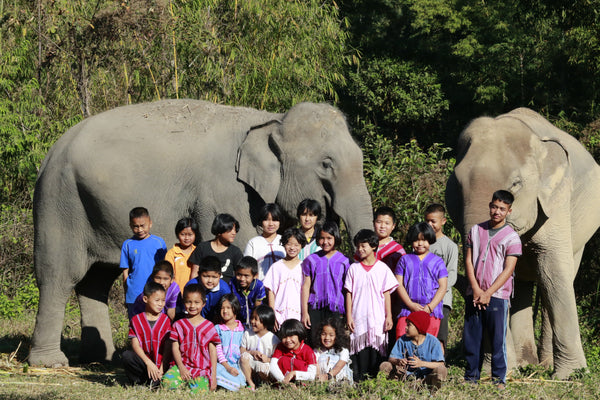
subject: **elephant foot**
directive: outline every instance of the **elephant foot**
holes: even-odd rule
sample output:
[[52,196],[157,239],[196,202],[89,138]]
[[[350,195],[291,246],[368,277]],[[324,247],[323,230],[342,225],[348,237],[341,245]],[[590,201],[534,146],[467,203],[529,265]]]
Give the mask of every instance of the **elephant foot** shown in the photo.
[[556,366],[555,364],[555,371],[553,375],[553,379],[564,380],[568,379],[572,373],[579,369],[583,369],[581,368],[587,369],[587,365],[584,361],[583,364],[574,365],[566,366]]
[[63,352],[59,350],[51,351],[39,351],[32,349],[29,355],[28,360],[29,364],[36,366],[42,366],[50,368],[56,368],[67,367],[69,366],[69,362],[67,358]]

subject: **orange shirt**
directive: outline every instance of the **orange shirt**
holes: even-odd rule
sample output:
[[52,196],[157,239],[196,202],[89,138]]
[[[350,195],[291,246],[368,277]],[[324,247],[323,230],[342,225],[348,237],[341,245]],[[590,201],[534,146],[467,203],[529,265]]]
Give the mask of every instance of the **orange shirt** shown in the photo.
[[183,293],[184,286],[188,283],[191,278],[191,269],[192,265],[188,262],[189,258],[196,247],[195,245],[191,245],[191,250],[188,254],[184,254],[184,253],[177,242],[170,250],[166,253],[165,260],[170,262],[173,266],[174,270],[174,280],[179,286],[182,293]]

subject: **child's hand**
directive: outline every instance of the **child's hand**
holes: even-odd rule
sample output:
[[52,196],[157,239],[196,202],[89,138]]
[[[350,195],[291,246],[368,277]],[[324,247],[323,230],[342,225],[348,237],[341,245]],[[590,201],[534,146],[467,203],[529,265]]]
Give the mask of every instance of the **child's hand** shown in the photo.
[[406,370],[408,365],[408,360],[405,358],[401,359],[400,358],[398,364],[402,369]]
[[237,369],[227,364],[226,369],[232,376],[238,376],[239,373]]
[[411,302],[411,303],[408,307],[412,312],[421,311],[425,311],[425,307],[415,302]]
[[188,369],[184,366],[180,366],[179,369],[182,380],[187,381],[193,378],[192,377],[192,376]]
[[290,383],[296,376],[296,371],[291,371],[287,373],[283,380],[283,383]]
[[354,318],[350,317],[346,319],[348,320],[347,321],[348,329],[353,333],[355,328],[355,324],[353,319]]
[[311,324],[310,317],[308,313],[309,312],[303,312],[302,318],[301,321],[307,330],[311,328]]
[[393,321],[391,316],[387,316],[385,322],[385,333],[393,328]]
[[326,374],[321,374],[317,376],[317,380],[323,382],[325,382],[329,380],[328,375]]
[[210,391],[215,391],[217,389],[217,385],[216,378],[214,379],[210,379]]
[[148,363],[147,366],[148,376],[152,381],[156,381],[161,379],[162,377],[162,371],[153,363]]
[[409,367],[414,368],[420,368],[422,365],[422,361],[416,356],[410,356],[407,363]]

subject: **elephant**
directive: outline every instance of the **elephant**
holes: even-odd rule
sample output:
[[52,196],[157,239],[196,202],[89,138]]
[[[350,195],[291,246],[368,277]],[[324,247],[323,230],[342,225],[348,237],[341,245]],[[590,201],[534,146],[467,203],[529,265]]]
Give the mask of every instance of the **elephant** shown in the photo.
[[160,101],[119,107],[88,118],[68,130],[52,147],[41,165],[34,192],[34,265],[40,297],[29,360],[30,364],[52,366],[69,365],[60,347],[61,331],[66,303],[74,288],[80,305],[82,326],[80,362],[113,360],[114,351],[107,305],[109,289],[120,272],[118,268],[121,243],[131,235],[128,218],[129,209],[141,205],[148,209],[153,220],[152,233],[175,241],[173,229],[178,218],[191,216],[199,223],[202,240],[213,239],[210,231],[213,218],[219,213],[229,213],[238,219],[241,227],[234,243],[241,247],[257,232],[258,214],[262,204],[276,202],[288,216],[294,216],[299,202],[306,198],[316,199],[323,205],[328,218],[342,218],[350,234],[371,225],[371,200],[364,180],[362,151],[351,136],[344,115],[329,104],[300,103],[281,114],[241,107],[217,105],[202,100],[162,100]]
[[[446,200],[450,215],[465,237],[471,226],[488,219],[488,204],[494,191],[498,189],[508,190],[516,197],[508,221],[520,236],[523,244],[523,255],[518,259],[515,274],[514,297],[511,301],[510,319],[507,346],[510,361],[519,365],[539,362],[554,367],[554,375],[561,379],[567,377],[576,369],[587,367],[581,342],[573,283],[578,270],[585,245],[600,225],[600,215],[595,208],[596,202],[600,202],[600,168],[593,158],[575,138],[554,126],[539,114],[527,108],[518,108],[495,118],[481,117],[470,122],[460,135],[458,141],[456,166],[447,183]],[[541,296],[543,312],[542,338],[538,350],[534,338],[532,303],[534,281]]]

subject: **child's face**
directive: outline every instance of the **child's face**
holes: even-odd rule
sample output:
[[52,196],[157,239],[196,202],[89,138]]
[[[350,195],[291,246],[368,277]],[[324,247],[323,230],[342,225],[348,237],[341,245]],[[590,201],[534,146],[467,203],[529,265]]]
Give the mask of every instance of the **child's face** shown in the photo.
[[220,273],[215,271],[204,271],[200,273],[200,281],[204,287],[208,290],[212,290],[213,289],[219,284],[220,280]]
[[374,231],[378,236],[380,241],[381,240],[389,237],[396,226],[391,216],[387,215],[378,215],[374,221]]
[[143,239],[147,238],[150,234],[150,230],[152,226],[152,220],[147,216],[141,216],[143,217],[132,218],[130,221],[130,227],[135,238],[139,239]]
[[145,304],[145,311],[153,315],[157,315],[161,313],[165,305],[165,292],[163,291],[157,290],[149,296],[143,296],[143,300]]
[[166,291],[171,285],[173,280],[171,275],[169,274],[165,271],[158,271],[154,276],[154,282],[161,284],[165,289]]
[[298,336],[297,335],[293,335],[291,336],[287,336],[283,338],[282,338],[281,342],[287,349],[292,350],[297,350],[300,346],[300,341]]
[[415,338],[417,337],[419,333],[417,328],[416,327],[411,321],[407,321],[406,327],[405,331],[407,336],[410,338]]
[[322,330],[320,335],[321,343],[322,344],[324,348],[329,349],[333,347],[335,343],[336,336],[336,332],[334,328],[332,326],[326,325],[325,325]]
[[334,236],[326,232],[322,231],[321,231],[319,235],[318,243],[319,245],[325,253],[328,253],[334,250],[335,250],[335,240]]
[[187,294],[184,299],[184,305],[188,314],[188,317],[192,317],[196,316],[200,314],[205,304],[205,301],[201,294],[196,292],[192,292]]
[[181,230],[177,236],[179,241],[180,246],[182,249],[186,249],[190,247],[195,242],[196,236],[194,232],[191,227],[188,227]]
[[311,230],[315,225],[317,221],[317,216],[313,214],[313,213],[306,209],[305,209],[303,213],[301,214],[299,219],[300,219],[301,228],[305,231]]
[[425,236],[421,233],[420,232],[417,240],[412,242],[412,246],[414,253],[418,255],[425,254],[429,251],[430,244],[429,243],[424,237]]
[[500,200],[495,200],[489,204],[490,218],[494,225],[502,223],[512,211],[510,206]]
[[240,288],[244,289],[248,289],[256,277],[252,272],[253,271],[249,268],[240,268],[235,271],[236,280],[238,281]]
[[433,229],[437,237],[438,233],[442,232],[443,227],[446,222],[446,219],[441,211],[438,211],[427,214],[425,217],[425,222],[427,222]]
[[235,228],[235,227],[230,230],[221,234],[217,235],[217,238],[223,243],[228,245],[233,243],[235,239],[237,232]]
[[359,243],[357,249],[357,253],[360,260],[363,260],[369,257],[374,254],[374,250],[367,241],[363,243]]
[[296,238],[292,236],[288,240],[284,247],[288,259],[293,259],[297,257],[302,247]]
[[280,226],[280,221],[275,221],[272,217],[270,213],[269,212],[266,219],[262,221],[261,226],[262,224],[263,235],[267,237],[276,234]]
[[250,323],[252,329],[255,333],[259,334],[265,331],[267,329],[266,328],[256,313],[257,312],[253,312],[251,316]]
[[220,313],[222,320],[226,323],[236,318],[236,316],[233,310],[231,303],[228,301],[224,301],[222,304],[221,308]]

